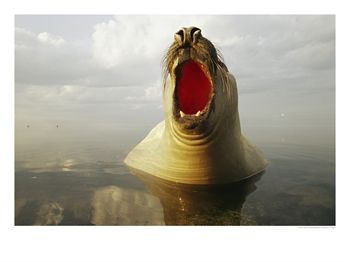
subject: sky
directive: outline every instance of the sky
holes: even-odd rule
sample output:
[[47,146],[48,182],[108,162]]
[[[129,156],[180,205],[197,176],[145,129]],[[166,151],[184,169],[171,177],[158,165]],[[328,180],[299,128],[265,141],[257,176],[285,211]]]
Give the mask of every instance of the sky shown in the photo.
[[263,15],[168,16],[84,15],[15,15],[15,111],[16,131],[30,124],[48,128],[54,124],[82,126],[86,125],[119,127],[152,126],[163,119],[161,93],[161,81],[162,59],[167,49],[174,39],[174,34],[180,27],[193,25],[202,29],[202,35],[211,41],[223,55],[225,63],[237,81],[240,115],[243,126],[264,125],[283,125],[287,126],[304,125],[335,128],[335,17],[330,15],[319,16]]

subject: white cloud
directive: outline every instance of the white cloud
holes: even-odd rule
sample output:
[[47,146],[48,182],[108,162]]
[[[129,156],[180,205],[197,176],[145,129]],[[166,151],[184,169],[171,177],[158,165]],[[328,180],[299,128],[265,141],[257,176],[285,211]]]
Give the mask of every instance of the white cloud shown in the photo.
[[212,18],[205,16],[185,16],[181,17],[177,16],[116,16],[114,20],[111,20],[105,23],[100,23],[95,26],[95,30],[92,36],[93,40],[93,52],[94,56],[101,66],[108,68],[120,65],[126,63],[143,63],[147,64],[147,61],[155,61],[159,64],[162,57],[173,40],[174,33],[182,26],[205,24]]
[[126,101],[130,101],[149,102],[147,101],[161,103],[161,93],[162,95],[161,89],[162,91],[161,85],[161,81],[159,80],[154,84],[145,88],[143,88],[143,93],[139,93],[133,96],[130,95],[126,97],[125,98]]
[[26,49],[33,46],[37,44],[36,37],[36,35],[32,32],[29,30],[22,28],[15,27],[15,49],[17,50],[22,49]]
[[[144,90],[160,79],[162,57],[173,40],[173,35],[181,26],[196,25],[202,29],[202,34],[210,39],[221,50],[227,65],[240,81],[250,80],[254,78],[267,77],[282,77],[286,74],[291,74],[300,67],[307,69],[335,67],[331,60],[334,56],[334,24],[331,17],[315,16],[186,16],[116,16],[115,19],[100,23],[95,26],[90,42],[77,44],[63,41],[63,37],[46,32],[42,32],[37,35],[26,29],[16,27],[16,82],[49,85],[73,85],[115,87],[128,85],[143,87]],[[255,83],[249,83],[250,88],[254,88]]]
[[152,86],[145,89],[145,98],[149,100],[153,100],[155,99],[159,100],[159,99],[161,96],[161,88],[158,88],[161,86],[160,83],[158,85]]
[[212,42],[214,42],[221,47],[232,47],[239,43],[240,43],[244,41],[244,37],[240,36],[231,36],[233,37],[229,37],[223,38],[213,39]]
[[59,36],[54,35],[46,32],[43,32],[38,34],[37,39],[41,42],[46,44],[50,44],[54,46],[58,46],[64,43],[65,42],[63,38]]
[[[214,43],[220,50],[228,67],[237,79],[242,114],[258,115],[250,105],[253,100],[257,107],[262,106],[261,114],[269,110],[275,110],[272,105],[288,103],[287,99],[303,100],[304,105],[318,103],[318,99],[304,94],[320,92],[334,93],[335,49],[335,32],[334,17],[330,16],[117,16],[110,20],[96,24],[91,30],[92,34],[77,44],[66,40],[65,35],[59,36],[47,30],[37,34],[28,29],[16,28],[15,48],[16,114],[29,115],[29,108],[33,109],[32,113],[40,114],[48,107],[52,109],[54,105],[67,114],[79,107],[80,113],[87,107],[95,114],[101,113],[102,107],[121,115],[126,120],[131,121],[124,112],[130,109],[143,109],[134,117],[148,116],[147,110],[159,109],[161,102],[161,60],[168,47],[172,43],[174,33],[182,26],[195,25],[202,29],[202,34]],[[285,114],[291,115],[288,109],[283,109]],[[245,100],[244,95],[249,95],[249,100]],[[298,107],[300,111],[306,109],[302,107]]]
[[54,46],[59,46],[66,42],[65,41],[61,36],[56,35],[45,32],[42,32],[38,34],[36,34],[27,29],[23,28],[16,27],[15,30],[15,38],[16,36],[15,47],[16,49],[41,48],[42,44],[46,44]]

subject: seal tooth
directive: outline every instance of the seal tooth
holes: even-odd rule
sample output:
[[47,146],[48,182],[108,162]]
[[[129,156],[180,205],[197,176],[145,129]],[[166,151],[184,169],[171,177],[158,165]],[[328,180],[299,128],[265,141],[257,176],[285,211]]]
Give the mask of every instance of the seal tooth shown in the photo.
[[199,116],[201,112],[200,109],[196,114],[196,116]]
[[180,116],[183,117],[186,115],[180,110]]

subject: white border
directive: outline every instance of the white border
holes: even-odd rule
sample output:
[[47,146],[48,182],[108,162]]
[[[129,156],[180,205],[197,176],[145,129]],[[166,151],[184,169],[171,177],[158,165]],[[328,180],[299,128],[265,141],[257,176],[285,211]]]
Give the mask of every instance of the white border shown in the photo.
[[[62,0],[42,1],[9,1],[8,5],[1,8],[1,41],[0,54],[1,68],[0,103],[1,125],[0,156],[2,167],[0,178],[0,203],[1,209],[0,222],[1,248],[0,261],[154,261],[294,261],[350,261],[348,249],[350,232],[349,227],[349,184],[348,158],[349,140],[349,69],[349,49],[350,45],[348,27],[350,23],[347,1],[276,1],[264,0],[233,2],[227,5],[220,0],[210,1],[160,1],[126,1],[122,4],[116,1],[99,0],[95,2]],[[14,14],[29,14],[39,14],[106,14],[110,13],[157,14],[214,14],[218,13],[233,14],[336,14],[337,38],[336,42],[337,64],[336,76],[337,120],[337,187],[336,228],[300,227],[268,227],[264,226],[252,227],[13,227],[14,211],[13,176],[14,150],[13,146],[14,132],[14,80],[13,76],[14,62]]]

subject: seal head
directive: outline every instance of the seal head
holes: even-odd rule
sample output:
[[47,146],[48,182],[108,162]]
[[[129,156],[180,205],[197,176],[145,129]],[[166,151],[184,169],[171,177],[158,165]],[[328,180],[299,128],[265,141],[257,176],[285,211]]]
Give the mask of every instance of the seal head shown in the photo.
[[195,184],[205,184],[228,183],[238,181],[259,173],[263,171],[267,164],[260,151],[245,138],[241,133],[238,109],[238,98],[235,78],[229,72],[220,54],[209,40],[202,36],[200,28],[195,27],[184,27],[175,33],[175,38],[164,58],[163,81],[163,108],[165,120],[156,126],[143,141],[136,146],[128,155],[125,162],[129,167],[140,170],[155,176],[180,183]]
[[[175,35],[175,40],[168,50],[164,60],[164,77],[170,77],[171,85],[166,83],[167,79],[163,79],[164,85],[168,89],[163,91],[170,94],[172,102],[168,104],[172,106],[171,111],[178,127],[184,132],[196,133],[200,133],[210,128],[208,119],[219,105],[215,105],[214,95],[218,92],[215,88],[218,84],[215,78],[216,75],[220,74],[219,70],[227,71],[226,67],[219,56],[218,52],[212,43],[201,35],[201,31],[198,27],[181,28]],[[175,87],[174,91],[171,87]]]

